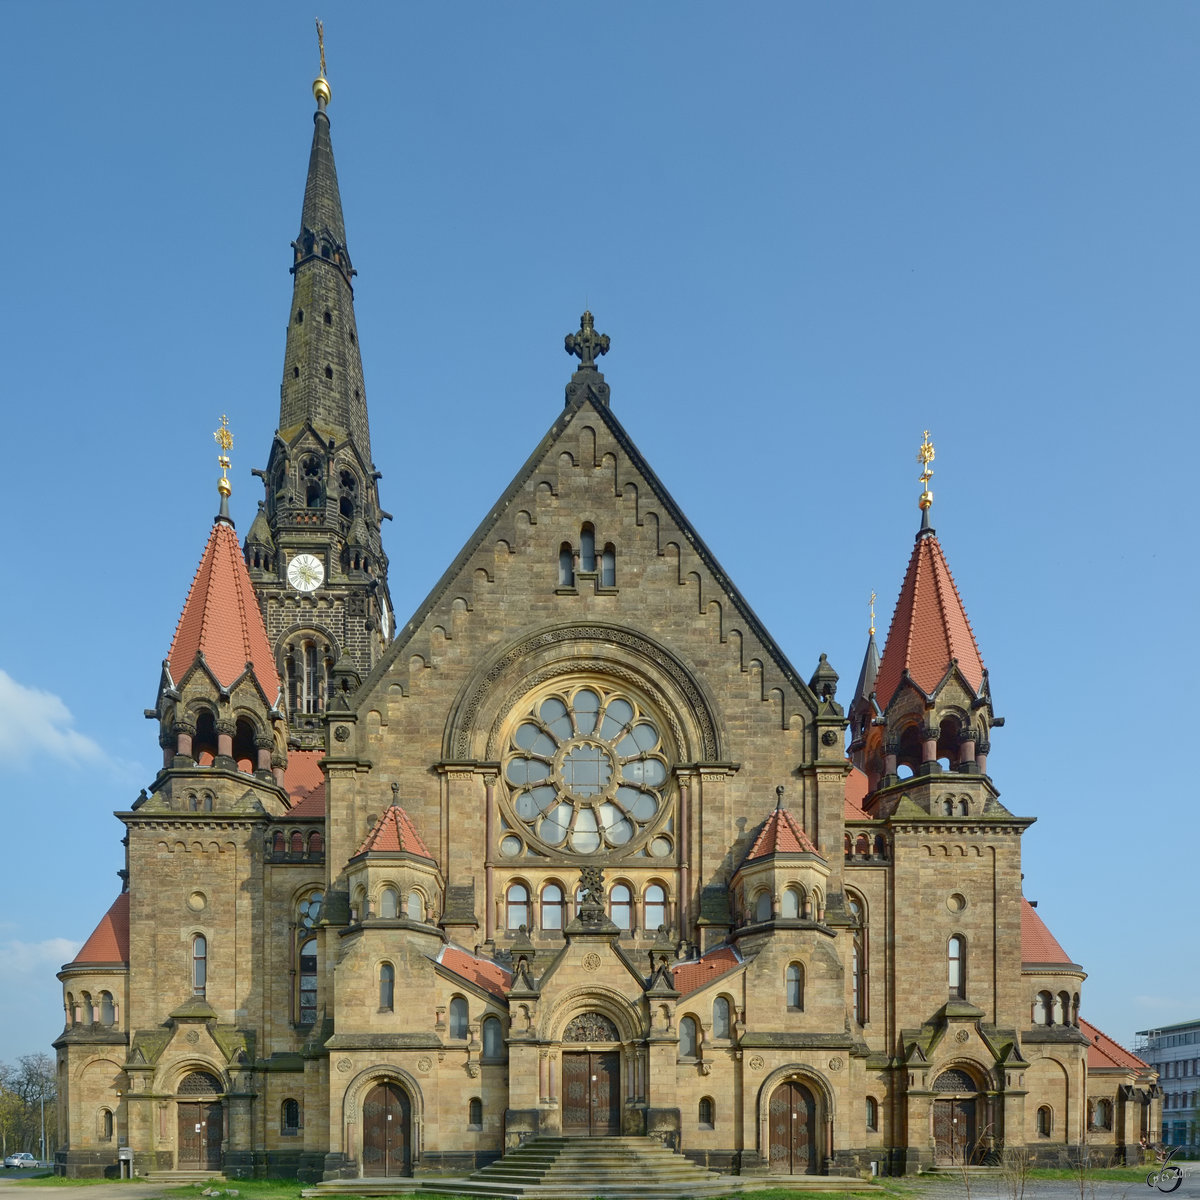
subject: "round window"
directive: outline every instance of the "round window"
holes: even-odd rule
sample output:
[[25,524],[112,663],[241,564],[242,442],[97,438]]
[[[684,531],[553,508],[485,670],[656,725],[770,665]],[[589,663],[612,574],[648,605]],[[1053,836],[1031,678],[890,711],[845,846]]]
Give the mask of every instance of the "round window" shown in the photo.
[[555,692],[539,699],[517,723],[511,734],[504,771],[515,816],[548,847],[584,855],[602,853],[628,846],[653,824],[664,806],[663,793],[669,779],[667,757],[657,720],[631,697],[588,684]]

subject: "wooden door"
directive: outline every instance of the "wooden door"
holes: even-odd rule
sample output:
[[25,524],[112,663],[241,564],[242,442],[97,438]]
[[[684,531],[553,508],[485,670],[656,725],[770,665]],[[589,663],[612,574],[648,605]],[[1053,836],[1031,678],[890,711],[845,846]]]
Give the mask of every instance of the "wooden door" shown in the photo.
[[219,1169],[222,1165],[223,1119],[222,1105],[218,1102],[179,1102],[178,1107],[178,1123],[177,1168],[186,1170]]
[[374,1177],[391,1177],[409,1174],[411,1165],[411,1107],[407,1095],[399,1085],[393,1082],[383,1082],[371,1088],[363,1104],[363,1132],[362,1175]]
[[790,1174],[816,1173],[819,1158],[814,1152],[816,1133],[815,1125],[816,1105],[812,1093],[800,1083],[786,1082],[773,1092],[769,1106],[769,1169],[771,1173]]
[[975,1101],[971,1099],[954,1098],[934,1101],[934,1112],[935,1161],[942,1165],[960,1165],[973,1164],[975,1157]]
[[562,1057],[563,1076],[562,1099],[563,1134],[569,1136],[606,1136],[619,1134],[621,1113],[620,1092],[620,1051],[606,1052],[582,1051],[564,1053]]

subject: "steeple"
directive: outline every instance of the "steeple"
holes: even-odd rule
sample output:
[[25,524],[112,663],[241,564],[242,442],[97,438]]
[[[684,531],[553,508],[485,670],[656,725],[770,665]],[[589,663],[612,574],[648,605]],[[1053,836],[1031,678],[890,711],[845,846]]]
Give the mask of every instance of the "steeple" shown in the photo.
[[321,71],[313,86],[316,107],[299,233],[292,243],[293,294],[287,330],[278,428],[263,477],[267,498],[245,542],[245,559],[265,616],[268,634],[284,676],[293,742],[313,750],[324,746],[323,717],[331,697],[335,669],[340,690],[352,689],[372,669],[391,637],[391,607],[380,531],[379,474],[372,461],[365,391],[353,302],[354,270],[348,248],[327,112],[332,92],[325,76],[323,34],[319,23]]
[[861,668],[848,711],[848,717],[851,731],[850,758],[858,768],[863,769],[862,752],[865,746],[868,728],[878,713],[874,700],[874,696],[880,663],[880,656],[875,637],[875,617],[874,606],[876,594],[872,591],[870,602],[871,611],[868,641]]
[[870,641],[854,702],[852,759],[869,776],[871,789],[896,783],[902,767],[920,775],[936,774],[946,762],[954,772],[986,774],[988,732],[994,724],[987,673],[966,611],[930,518],[933,495],[929,487],[935,450],[926,432],[917,458],[922,467],[920,505],[922,518],[881,658],[874,671],[873,690],[867,682],[872,672],[873,636]]
[[233,803],[222,787],[244,800],[247,794],[246,776],[254,776],[259,805],[282,807],[285,802],[280,785],[286,763],[286,721],[280,700],[280,680],[256,596],[227,506],[232,487],[227,475],[233,439],[225,417],[216,433],[222,476],[218,484],[221,505],[184,604],[162,671],[156,708],[146,714],[158,718],[165,763],[154,788],[154,805],[169,808],[179,799],[178,789],[194,788],[196,768],[217,768],[206,777],[215,780],[224,770],[226,783],[206,787],[207,810]]

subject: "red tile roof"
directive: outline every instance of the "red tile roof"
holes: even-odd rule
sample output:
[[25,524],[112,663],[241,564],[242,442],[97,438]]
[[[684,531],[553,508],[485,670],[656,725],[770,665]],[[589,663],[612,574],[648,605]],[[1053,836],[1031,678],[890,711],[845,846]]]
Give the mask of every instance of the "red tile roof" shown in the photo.
[[437,961],[453,973],[483,988],[495,996],[503,998],[511,988],[511,974],[497,964],[489,960],[476,958],[465,951],[452,946],[445,946],[439,954]]
[[129,963],[129,893],[123,892],[118,897],[79,951],[71,965],[89,963]]
[[1088,1069],[1123,1068],[1140,1072],[1150,1069],[1149,1064],[1130,1052],[1087,1021],[1079,1018],[1079,1029],[1089,1040]]
[[682,997],[698,990],[719,976],[741,964],[742,959],[732,947],[720,947],[697,960],[682,963],[672,967],[675,987]]
[[885,710],[897,691],[905,668],[921,691],[931,695],[955,659],[966,681],[978,694],[983,680],[983,663],[970,623],[938,540],[931,532],[918,536],[896,606],[875,684],[876,699]]
[[857,768],[852,768],[845,781],[844,819],[849,820],[860,820],[869,819],[867,814],[861,806],[868,793],[868,778],[866,774]]
[[1021,921],[1021,938],[1022,960],[1026,963],[1073,964],[1073,962],[1051,933],[1046,925],[1028,900],[1022,898]]
[[324,756],[324,750],[290,750],[284,776],[284,787],[291,801],[291,815],[300,818],[324,817],[325,813],[325,779],[319,765]]
[[407,852],[431,859],[433,858],[408,815],[403,808],[393,805],[386,810],[353,857],[367,853],[390,853]]
[[777,853],[819,853],[808,836],[786,809],[779,808],[773,811],[757,837],[753,846],[744,861],[750,861]]
[[248,662],[270,703],[279,695],[278,675],[261,614],[234,529],[225,520],[217,520],[214,526],[190,589],[167,659],[172,678],[180,682],[201,652],[220,685],[228,688],[242,675]]

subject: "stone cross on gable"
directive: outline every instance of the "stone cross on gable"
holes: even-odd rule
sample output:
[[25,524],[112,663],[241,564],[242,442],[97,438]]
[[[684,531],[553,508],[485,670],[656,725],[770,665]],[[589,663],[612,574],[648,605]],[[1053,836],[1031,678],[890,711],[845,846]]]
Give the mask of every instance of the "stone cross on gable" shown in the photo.
[[581,368],[595,368],[595,358],[608,352],[611,340],[608,335],[595,333],[594,320],[590,311],[585,311],[581,318],[581,328],[577,333],[565,335],[565,349],[567,353],[578,357],[581,361]]

